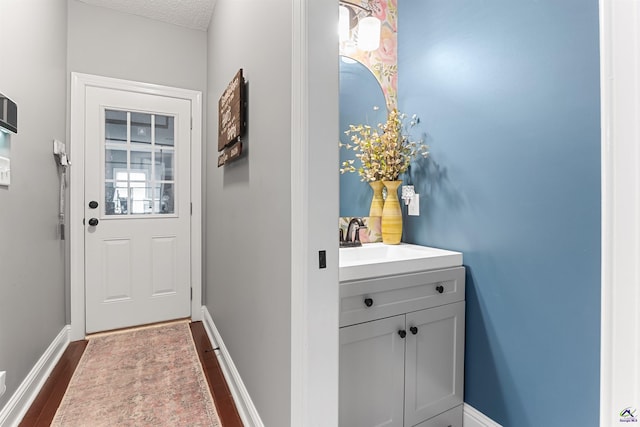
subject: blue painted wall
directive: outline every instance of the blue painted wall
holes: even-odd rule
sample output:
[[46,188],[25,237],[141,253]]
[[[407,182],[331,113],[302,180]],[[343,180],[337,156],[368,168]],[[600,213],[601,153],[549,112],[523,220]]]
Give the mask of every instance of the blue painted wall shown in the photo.
[[463,251],[467,269],[467,319],[465,401],[506,427],[598,426],[599,409],[600,293],[600,133],[598,0],[399,0],[399,106],[402,112],[420,115],[432,155],[430,160],[413,168],[410,175],[421,197],[421,216],[405,218],[405,241]]

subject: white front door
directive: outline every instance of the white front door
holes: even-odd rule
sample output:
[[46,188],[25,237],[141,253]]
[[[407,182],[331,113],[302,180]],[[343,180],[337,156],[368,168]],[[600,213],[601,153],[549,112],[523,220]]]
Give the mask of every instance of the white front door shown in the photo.
[[190,144],[191,104],[189,100],[87,86],[85,102],[85,192],[84,196],[86,333],[95,332],[156,322],[190,316]]

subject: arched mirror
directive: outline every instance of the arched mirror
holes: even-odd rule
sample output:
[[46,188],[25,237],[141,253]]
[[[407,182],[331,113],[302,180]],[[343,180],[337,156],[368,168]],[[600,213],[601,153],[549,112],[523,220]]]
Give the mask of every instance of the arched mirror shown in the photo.
[[[350,142],[350,137],[343,132],[349,129],[349,124],[368,124],[373,127],[386,120],[387,112],[386,101],[382,88],[373,73],[364,64],[345,56],[340,56],[339,112],[340,118],[340,140],[344,143]],[[368,183],[360,181],[361,177],[357,173],[346,173],[340,175],[340,217],[355,216],[368,216],[372,193]],[[347,159],[355,159],[355,152],[342,147],[340,151],[340,163]]]

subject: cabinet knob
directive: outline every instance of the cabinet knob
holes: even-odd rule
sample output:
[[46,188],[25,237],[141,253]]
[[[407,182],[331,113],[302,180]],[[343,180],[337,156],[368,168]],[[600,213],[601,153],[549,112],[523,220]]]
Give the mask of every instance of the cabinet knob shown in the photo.
[[410,326],[410,330],[413,335],[416,335],[418,331],[418,328],[416,326],[412,326],[411,328]]
[[406,331],[404,330],[399,330],[398,333],[401,338],[405,338],[406,336]]
[[441,285],[437,285],[436,288],[435,288],[438,293],[443,293],[444,291],[444,287]]
[[364,305],[365,303],[366,307],[371,307],[373,304],[373,299],[371,298],[365,298],[364,301]]

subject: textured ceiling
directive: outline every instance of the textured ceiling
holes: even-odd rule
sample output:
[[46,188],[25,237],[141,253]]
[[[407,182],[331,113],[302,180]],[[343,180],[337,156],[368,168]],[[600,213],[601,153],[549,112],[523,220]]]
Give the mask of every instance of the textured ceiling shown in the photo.
[[145,17],[156,20],[194,29],[206,31],[212,16],[215,0],[79,0],[85,3],[102,7],[108,8],[122,12]]

